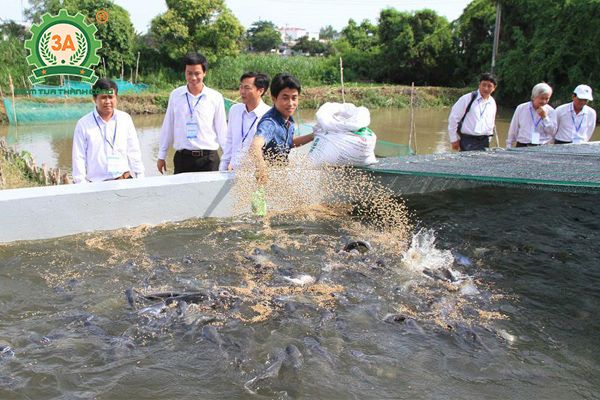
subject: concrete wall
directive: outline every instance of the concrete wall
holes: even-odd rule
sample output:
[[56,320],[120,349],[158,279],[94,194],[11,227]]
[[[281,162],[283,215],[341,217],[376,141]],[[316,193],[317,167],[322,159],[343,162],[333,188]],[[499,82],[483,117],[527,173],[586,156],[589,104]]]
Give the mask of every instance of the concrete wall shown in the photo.
[[233,199],[229,194],[233,183],[232,174],[228,173],[211,172],[174,175],[139,179],[102,182],[73,185],[66,185],[6,190],[0,191],[0,244],[20,240],[32,240],[59,237],[78,233],[138,226],[144,224],[158,224],[169,221],[180,221],[192,218],[223,217],[233,216]]

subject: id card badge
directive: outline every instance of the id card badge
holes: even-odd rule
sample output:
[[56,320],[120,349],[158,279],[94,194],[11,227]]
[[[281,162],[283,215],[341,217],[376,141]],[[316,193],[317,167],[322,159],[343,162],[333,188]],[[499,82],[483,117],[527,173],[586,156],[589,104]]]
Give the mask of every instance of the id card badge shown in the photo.
[[187,122],[186,125],[186,135],[187,139],[194,139],[198,137],[199,127],[199,126],[197,122]]
[[536,145],[540,144],[540,133],[537,131],[533,131],[531,134],[531,143]]
[[481,119],[477,121],[474,131],[474,133],[478,134],[482,134],[484,131],[484,121],[485,120]]
[[107,158],[107,169],[109,174],[120,174],[123,172],[122,168],[123,164],[123,160],[121,156],[119,155],[108,155]]

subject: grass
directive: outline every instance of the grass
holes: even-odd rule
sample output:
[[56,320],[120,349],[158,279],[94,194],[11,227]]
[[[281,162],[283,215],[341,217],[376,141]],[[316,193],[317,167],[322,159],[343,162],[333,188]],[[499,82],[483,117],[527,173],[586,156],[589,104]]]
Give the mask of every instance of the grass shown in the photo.
[[0,174],[3,178],[0,178],[0,189],[10,189],[38,186],[40,184],[29,178],[27,173],[18,164],[9,162],[0,154]]
[[243,54],[236,57],[224,57],[213,68],[209,68],[207,75],[207,83],[213,87],[223,89],[236,89],[239,85],[239,78],[244,72],[252,71],[265,73],[271,77],[279,73],[286,72],[296,77],[304,87],[336,83],[339,79],[339,73],[334,64],[332,58],[318,57],[304,57],[300,56],[284,57],[276,55],[252,54]]
[[[349,84],[345,86],[344,95],[345,101],[369,108],[410,108],[410,86],[373,84]],[[438,108],[451,106],[466,90],[461,89],[438,87],[415,87],[415,107],[420,108]],[[342,93],[340,85],[324,85],[320,86],[303,88],[301,98],[301,107],[307,109],[316,109],[326,102],[342,102]],[[238,90],[222,90],[223,96],[235,100],[239,98]],[[263,98],[267,104],[271,104],[270,95]]]

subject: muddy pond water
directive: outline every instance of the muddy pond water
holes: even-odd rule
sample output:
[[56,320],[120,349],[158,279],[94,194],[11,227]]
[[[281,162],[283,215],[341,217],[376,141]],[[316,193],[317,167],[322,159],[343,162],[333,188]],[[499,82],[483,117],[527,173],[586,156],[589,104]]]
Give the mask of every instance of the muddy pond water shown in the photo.
[[[316,207],[275,214],[266,220],[250,217],[200,220],[0,246],[0,399],[451,399],[595,399],[600,391],[600,218],[595,195],[530,191],[511,188],[482,188],[405,197],[410,226],[378,231],[368,219],[358,219],[343,208]],[[56,126],[22,127],[6,132],[10,141],[50,165],[70,166],[71,122]],[[419,113],[426,125],[416,122],[419,152],[436,152],[448,149],[445,131],[446,110]],[[153,170],[161,117],[136,118],[147,169]],[[407,143],[407,130],[394,129],[399,112],[375,112],[373,122],[382,139]]]

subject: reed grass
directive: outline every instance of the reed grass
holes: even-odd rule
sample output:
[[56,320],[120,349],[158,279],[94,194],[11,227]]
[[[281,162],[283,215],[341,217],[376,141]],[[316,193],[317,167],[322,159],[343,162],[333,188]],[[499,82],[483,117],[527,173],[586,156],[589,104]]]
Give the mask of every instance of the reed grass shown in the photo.
[[206,82],[213,87],[223,89],[236,89],[239,85],[239,78],[244,72],[251,71],[266,73],[271,78],[276,74],[285,72],[297,77],[303,86],[315,86],[331,84],[339,82],[339,72],[336,67],[333,58],[321,57],[305,57],[301,56],[285,57],[277,55],[263,54],[243,54],[235,57],[226,57],[218,61],[214,67],[209,66]]

